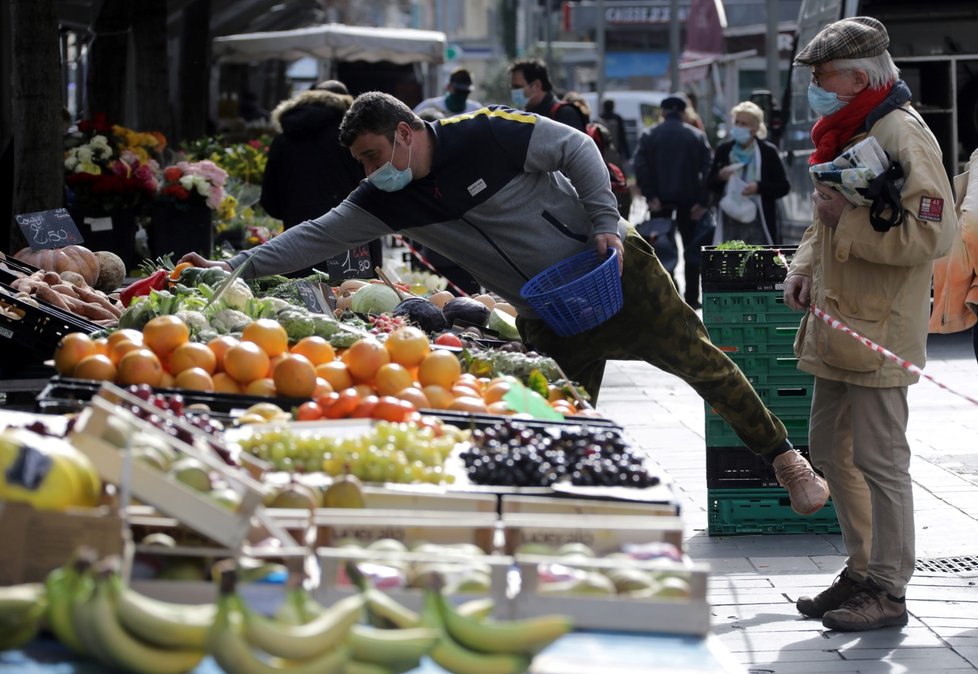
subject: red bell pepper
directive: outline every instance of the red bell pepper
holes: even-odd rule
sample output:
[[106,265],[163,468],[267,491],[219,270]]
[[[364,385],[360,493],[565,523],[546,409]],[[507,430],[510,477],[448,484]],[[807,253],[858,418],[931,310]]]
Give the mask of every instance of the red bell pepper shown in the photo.
[[167,288],[169,272],[165,268],[155,272],[149,276],[133,283],[120,292],[120,300],[124,307],[128,307],[134,297],[150,295],[151,290],[163,290]]

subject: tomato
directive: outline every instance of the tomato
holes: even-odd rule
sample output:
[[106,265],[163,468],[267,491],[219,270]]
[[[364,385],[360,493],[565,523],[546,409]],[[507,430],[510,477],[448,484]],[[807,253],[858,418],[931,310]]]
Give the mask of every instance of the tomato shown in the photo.
[[435,340],[435,344],[444,346],[461,347],[462,343],[459,337],[454,332],[446,332],[439,335]]
[[342,391],[337,394],[337,398],[334,403],[324,410],[324,417],[331,419],[337,419],[349,417],[359,405],[361,401],[360,394],[354,389],[350,388]]
[[417,411],[414,405],[410,402],[389,396],[381,396],[371,414],[372,418],[398,423],[404,421],[412,414]]
[[349,416],[352,418],[371,418],[374,409],[379,401],[379,397],[375,395],[370,395],[362,398],[359,404],[353,412]]
[[295,413],[295,419],[299,421],[310,421],[322,419],[323,414],[323,410],[317,402],[310,401],[302,404],[298,407]]

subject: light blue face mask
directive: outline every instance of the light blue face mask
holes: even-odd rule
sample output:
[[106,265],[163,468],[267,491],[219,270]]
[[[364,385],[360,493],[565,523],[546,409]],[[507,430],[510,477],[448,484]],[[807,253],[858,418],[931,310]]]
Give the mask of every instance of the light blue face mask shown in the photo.
[[395,192],[400,190],[407,186],[412,181],[413,177],[412,171],[410,166],[411,156],[411,146],[409,146],[409,159],[407,168],[400,170],[396,169],[392,162],[397,141],[395,136],[392,151],[391,159],[386,163],[368,176],[368,180],[376,187],[381,190],[387,192]]
[[528,101],[527,97],[522,87],[520,87],[511,89],[511,97],[514,104],[517,109],[525,109]]
[[836,93],[827,91],[818,86],[813,82],[809,84],[808,93],[808,98],[810,106],[815,112],[821,116],[828,116],[836,112],[845,106],[848,103],[839,99]]
[[748,127],[738,126],[733,126],[730,133],[731,136],[735,142],[741,145],[747,145],[751,139],[753,134]]

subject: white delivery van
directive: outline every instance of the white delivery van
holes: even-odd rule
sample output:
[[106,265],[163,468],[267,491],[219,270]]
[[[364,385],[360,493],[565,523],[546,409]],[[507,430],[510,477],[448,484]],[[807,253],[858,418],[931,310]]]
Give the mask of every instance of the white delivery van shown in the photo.
[[[623,117],[625,124],[626,137],[629,144],[629,151],[633,154],[637,145],[638,139],[643,131],[658,122],[660,118],[660,107],[662,100],[669,96],[669,92],[621,90],[604,91],[603,99],[609,99],[615,101],[615,112]],[[582,94],[592,112],[592,119],[600,120],[601,107],[596,92],[586,92]]]

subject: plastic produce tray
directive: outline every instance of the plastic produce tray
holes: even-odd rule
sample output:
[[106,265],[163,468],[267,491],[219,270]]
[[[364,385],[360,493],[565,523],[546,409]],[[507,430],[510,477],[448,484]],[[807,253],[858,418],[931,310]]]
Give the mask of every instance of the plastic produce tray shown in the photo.
[[762,323],[780,326],[793,326],[797,328],[804,313],[792,309],[785,304],[781,292],[731,292],[725,293],[705,292],[703,302],[703,321],[709,330],[718,324],[733,324]]
[[701,272],[704,292],[723,292],[761,290],[781,290],[787,271],[778,256],[779,251],[789,264],[797,250],[797,246],[764,247],[759,250],[729,250],[719,249],[715,246],[704,246],[702,250],[702,265]]
[[556,428],[568,428],[587,427],[599,429],[606,429],[623,430],[621,425],[609,419],[590,417],[569,417],[562,420],[516,419],[510,416],[460,412],[431,409],[421,409],[422,414],[434,416],[445,422],[463,429],[477,428],[481,429],[512,421],[525,426],[533,430],[543,430],[549,427]]
[[[707,447],[706,452],[707,489],[747,489],[776,488],[780,486],[775,476],[774,469],[765,462],[763,458],[745,447]],[[809,459],[808,446],[794,446],[802,455]]]
[[772,534],[793,533],[839,533],[840,529],[834,507],[831,500],[820,510],[811,516],[801,516],[792,511],[787,493],[783,488],[764,488],[760,489],[708,489],[708,535]]
[[[707,447],[746,447],[726,421],[707,406],[705,418],[705,438]],[[772,410],[784,424],[788,434],[788,438],[793,445],[807,445],[810,413],[809,408],[799,408],[791,412]]]
[[0,316],[0,336],[29,349],[46,359],[51,357],[60,340],[66,335],[73,332],[83,332],[88,334],[101,329],[99,325],[72,313],[58,308],[42,300],[35,298],[38,307],[15,297],[16,291],[4,283],[0,283],[0,304],[8,310],[20,315],[19,319],[4,315]]
[[779,325],[768,323],[750,323],[748,324],[714,324],[708,328],[711,340],[719,349],[730,355],[737,354],[794,355],[793,347],[799,325]]

